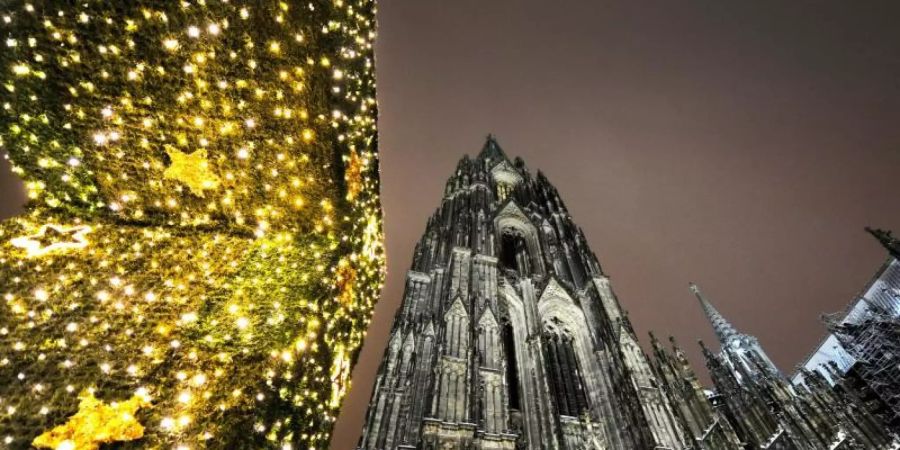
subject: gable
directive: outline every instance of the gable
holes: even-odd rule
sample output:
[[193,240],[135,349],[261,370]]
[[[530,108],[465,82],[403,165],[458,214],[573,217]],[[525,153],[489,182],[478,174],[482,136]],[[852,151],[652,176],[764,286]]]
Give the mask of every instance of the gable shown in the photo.
[[496,219],[501,222],[512,220],[519,221],[525,224],[533,225],[530,219],[514,201],[510,200],[496,213]]
[[458,294],[455,299],[445,314],[445,318],[448,318],[452,316],[462,317],[460,318],[468,319],[468,313],[463,302],[461,297]]
[[561,285],[555,277],[551,277],[547,284],[544,288],[539,298],[538,304],[540,310],[540,305],[543,303],[548,302],[554,299],[558,299],[577,307],[573,298],[569,294],[567,290]]
[[487,307],[482,314],[478,322],[478,325],[485,328],[491,328],[489,327],[497,328],[499,324],[491,308]]
[[500,183],[511,185],[517,184],[523,181],[523,177],[520,174],[509,162],[505,160],[491,168],[491,175],[494,180]]
[[570,329],[588,326],[587,325],[584,314],[580,307],[566,290],[555,278],[551,278],[543,290],[538,301],[538,312],[542,323],[546,320],[556,319],[565,323]]

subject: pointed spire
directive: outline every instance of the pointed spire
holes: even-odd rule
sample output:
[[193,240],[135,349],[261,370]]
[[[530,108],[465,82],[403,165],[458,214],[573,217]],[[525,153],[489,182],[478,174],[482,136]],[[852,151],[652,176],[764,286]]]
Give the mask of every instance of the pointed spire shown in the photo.
[[689,283],[690,290],[697,298],[716,334],[721,346],[724,348],[731,339],[739,334],[736,330],[713,306],[703,295],[697,285],[693,283]]
[[499,145],[494,135],[493,134],[489,134],[483,147],[477,158],[487,161],[489,167],[504,160],[510,161]]
[[701,351],[705,358],[708,366],[712,363],[718,363],[718,360],[715,355],[705,344],[703,340],[698,340],[698,344],[701,349]]
[[873,229],[869,227],[865,227],[866,231],[877,239],[894,258],[900,260],[900,240],[893,236],[891,230]]
[[663,359],[663,357],[667,356],[664,349],[653,331],[648,332],[650,338],[651,344],[651,348],[652,348],[657,359]]

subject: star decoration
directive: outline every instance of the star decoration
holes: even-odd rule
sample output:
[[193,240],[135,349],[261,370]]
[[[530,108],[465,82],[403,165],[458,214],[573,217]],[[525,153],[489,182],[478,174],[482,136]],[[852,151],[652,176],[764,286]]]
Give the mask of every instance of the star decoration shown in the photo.
[[31,257],[40,256],[54,251],[80,249],[88,245],[85,235],[91,231],[90,226],[75,226],[69,227],[61,225],[49,224],[44,224],[36,234],[29,236],[24,236],[15,238],[10,241],[11,245],[25,249],[27,256]]
[[[385,276],[378,161],[376,84],[374,74],[375,0],[314,2],[232,0],[75,2],[65,0],[0,2],[0,90],[10,93],[0,103],[0,145],[23,180],[30,206],[24,216],[0,221],[0,450],[34,448],[38,450],[220,448],[325,449]],[[85,417],[106,415],[100,408],[127,401],[135,391],[152,393],[152,403],[133,414],[143,428],[141,439],[122,442],[129,433],[102,438]],[[76,418],[82,391],[93,388],[99,401]],[[336,358],[335,381],[329,376]]]
[[134,395],[130,400],[109,405],[95,398],[91,392],[84,392],[79,397],[80,401],[78,411],[64,424],[42,434],[33,440],[32,445],[38,448],[67,449],[76,450],[98,450],[100,444],[121,441],[128,441],[143,438],[144,428],[134,416],[139,408],[150,405],[144,396]]
[[203,149],[197,150],[189,154],[184,153],[176,149],[167,148],[166,151],[171,160],[171,165],[165,170],[163,174],[165,178],[175,180],[187,186],[195,196],[205,198],[205,190],[209,190],[217,188],[220,182],[219,177],[211,170],[207,156],[207,150]]

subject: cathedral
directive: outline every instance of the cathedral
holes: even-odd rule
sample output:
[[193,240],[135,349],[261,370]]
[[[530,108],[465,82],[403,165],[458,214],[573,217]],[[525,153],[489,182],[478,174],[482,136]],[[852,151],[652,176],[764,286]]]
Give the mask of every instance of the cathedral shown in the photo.
[[668,350],[652,337],[652,358],[645,353],[600,264],[551,183],[540,171],[533,175],[520,158],[510,159],[491,135],[476,158],[464,157],[447,183],[439,208],[429,219],[407,275],[405,290],[375,383],[359,448],[370,450],[427,449],[727,449],[763,448],[799,450],[889,448],[893,437],[845,391],[835,389],[814,375],[804,387],[794,387],[778,372],[754,337],[737,332],[699,291],[691,285],[718,336],[722,350],[717,354],[704,347],[715,390],[704,389],[677,344]]

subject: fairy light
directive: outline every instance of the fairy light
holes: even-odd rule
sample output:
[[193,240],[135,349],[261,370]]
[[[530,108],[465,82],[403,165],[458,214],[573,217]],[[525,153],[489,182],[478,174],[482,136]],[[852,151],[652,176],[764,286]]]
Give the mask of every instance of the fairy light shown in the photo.
[[[20,4],[3,13],[0,28],[5,46],[0,55],[0,133],[4,150],[25,182],[32,207],[27,214],[0,224],[0,300],[0,371],[15,382],[0,384],[4,446],[67,449],[93,448],[118,440],[139,440],[138,446],[166,448],[207,448],[209,441],[232,448],[254,448],[264,441],[276,448],[324,448],[349,381],[350,364],[360,346],[384,277],[376,140],[377,112],[373,72],[374,4],[369,0],[316,3],[313,9],[286,2],[91,2],[84,4],[50,0],[51,7]],[[109,424],[107,429],[86,433],[76,415]]]

